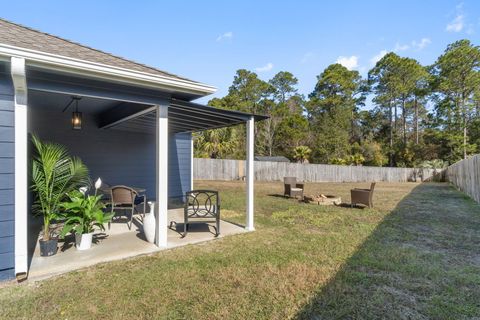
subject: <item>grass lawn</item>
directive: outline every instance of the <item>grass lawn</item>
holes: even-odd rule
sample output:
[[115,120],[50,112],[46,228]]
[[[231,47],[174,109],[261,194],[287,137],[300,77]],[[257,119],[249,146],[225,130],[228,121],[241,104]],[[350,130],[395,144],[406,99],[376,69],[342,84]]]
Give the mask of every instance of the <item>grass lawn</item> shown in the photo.
[[[279,197],[284,186],[280,183],[256,183],[256,232],[237,235],[198,245],[188,246],[143,257],[103,264],[33,284],[9,285],[0,288],[0,318],[51,319],[151,319],[155,318],[176,319],[335,319],[339,318],[370,319],[453,319],[480,317],[480,206],[446,184],[378,183],[374,199],[375,209],[353,209],[342,207],[324,207]],[[197,182],[196,187],[220,189],[224,219],[244,223],[245,196],[243,183],[235,182]],[[348,189],[368,184],[350,184],[318,183],[307,185],[307,194],[322,193],[340,195],[347,203],[350,199]]]

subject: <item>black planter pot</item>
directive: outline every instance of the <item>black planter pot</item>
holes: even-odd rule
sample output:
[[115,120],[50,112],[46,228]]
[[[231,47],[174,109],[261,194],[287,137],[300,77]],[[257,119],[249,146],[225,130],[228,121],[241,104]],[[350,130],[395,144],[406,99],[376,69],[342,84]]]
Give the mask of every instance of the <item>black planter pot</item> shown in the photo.
[[57,253],[57,249],[58,239],[56,238],[54,238],[47,241],[41,240],[39,240],[40,246],[40,255],[43,256],[51,256],[56,254]]

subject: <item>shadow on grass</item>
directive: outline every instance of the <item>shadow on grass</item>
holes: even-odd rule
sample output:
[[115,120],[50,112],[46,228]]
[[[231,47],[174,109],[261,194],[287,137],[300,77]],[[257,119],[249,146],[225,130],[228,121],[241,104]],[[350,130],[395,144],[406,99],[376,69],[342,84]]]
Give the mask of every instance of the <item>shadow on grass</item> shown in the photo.
[[290,199],[284,195],[280,194],[268,194],[269,197],[281,198],[286,199]]
[[480,254],[478,249],[480,224],[480,207],[446,184],[426,183],[415,187],[375,229],[352,256],[345,262],[337,273],[325,284],[318,291],[294,318],[303,319],[452,319],[476,317],[480,314],[480,306],[477,301],[480,294],[479,260]]

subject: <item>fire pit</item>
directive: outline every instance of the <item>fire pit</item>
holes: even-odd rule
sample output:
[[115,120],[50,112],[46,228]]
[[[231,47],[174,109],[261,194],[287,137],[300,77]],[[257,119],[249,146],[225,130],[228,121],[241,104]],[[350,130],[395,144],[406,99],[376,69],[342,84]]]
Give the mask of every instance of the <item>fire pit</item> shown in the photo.
[[321,195],[315,195],[305,196],[303,200],[307,203],[315,203],[319,205],[340,205],[341,203],[341,198],[337,196],[320,194]]

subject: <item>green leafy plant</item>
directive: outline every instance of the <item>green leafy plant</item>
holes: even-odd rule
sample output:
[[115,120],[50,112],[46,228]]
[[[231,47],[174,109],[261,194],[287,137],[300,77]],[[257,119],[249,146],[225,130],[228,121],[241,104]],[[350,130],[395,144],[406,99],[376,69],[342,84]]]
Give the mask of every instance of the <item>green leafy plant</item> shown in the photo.
[[301,145],[303,146],[299,146],[294,149],[294,159],[298,161],[296,162],[303,163],[308,163],[308,159],[312,151],[308,146],[307,146]]
[[[103,212],[105,205],[100,201],[103,195],[97,195],[98,186],[96,186],[96,190],[94,195],[87,195],[86,192],[73,191],[68,194],[70,201],[68,201],[61,203],[61,207],[63,208],[65,217],[65,223],[60,235],[63,237],[69,232],[73,232],[77,234],[84,234],[93,232],[95,227],[98,227],[101,231],[105,230],[104,224],[110,221],[114,214],[112,213],[107,214]],[[101,186],[102,184],[97,182],[96,185]]]
[[440,159],[434,159],[432,160],[426,160],[422,162],[419,164],[419,168],[424,169],[435,169],[435,170],[439,169],[443,169],[447,167],[449,163]]
[[33,209],[34,213],[43,215],[43,240],[48,241],[53,236],[50,229],[50,225],[52,221],[59,218],[60,209],[59,205],[65,198],[67,193],[88,182],[88,169],[79,158],[69,156],[68,152],[64,146],[58,144],[47,142],[43,142],[33,134],[32,139],[35,151],[33,158],[32,169],[32,183],[31,188],[34,194],[34,202]]

